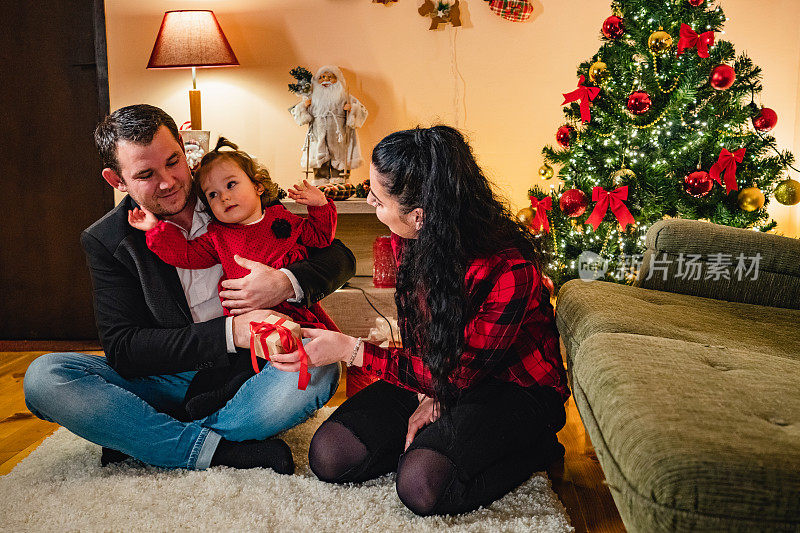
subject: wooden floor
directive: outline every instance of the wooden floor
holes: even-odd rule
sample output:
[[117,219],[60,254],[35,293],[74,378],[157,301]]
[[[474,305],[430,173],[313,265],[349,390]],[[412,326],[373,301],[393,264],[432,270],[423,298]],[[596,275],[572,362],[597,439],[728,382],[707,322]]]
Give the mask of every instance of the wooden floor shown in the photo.
[[[549,472],[554,489],[563,503],[577,532],[619,532],[625,530],[608,489],[601,469],[573,401],[570,399],[567,406],[567,424],[557,436],[566,449],[564,462],[553,467]],[[43,353],[54,351],[81,351],[85,353],[103,353],[91,350],[99,347],[89,343],[27,343],[0,341],[0,475],[6,474],[56,429],[59,425],[42,421],[33,416],[25,407],[22,383],[25,372],[30,362]],[[339,389],[328,405],[338,406],[345,400],[343,379]]]

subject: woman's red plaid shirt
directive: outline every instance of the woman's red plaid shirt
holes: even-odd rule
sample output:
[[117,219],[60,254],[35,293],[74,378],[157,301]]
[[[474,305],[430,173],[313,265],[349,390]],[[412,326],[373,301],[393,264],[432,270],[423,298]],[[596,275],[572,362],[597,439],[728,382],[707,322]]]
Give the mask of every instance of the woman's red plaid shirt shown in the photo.
[[[475,259],[468,267],[465,279],[468,299],[474,302],[483,302],[474,317],[465,328],[465,346],[459,364],[451,376],[452,383],[460,389],[467,389],[487,378],[516,383],[522,386],[546,386],[555,388],[566,402],[569,395],[566,376],[560,352],[553,308],[549,300],[549,294],[542,284],[541,276],[531,263],[525,260],[517,249],[509,249],[487,258]],[[385,349],[365,342],[362,368],[379,378],[410,390],[428,395],[433,395],[432,375],[420,356],[409,349],[395,348]],[[399,260],[400,238],[392,234],[395,255]]]

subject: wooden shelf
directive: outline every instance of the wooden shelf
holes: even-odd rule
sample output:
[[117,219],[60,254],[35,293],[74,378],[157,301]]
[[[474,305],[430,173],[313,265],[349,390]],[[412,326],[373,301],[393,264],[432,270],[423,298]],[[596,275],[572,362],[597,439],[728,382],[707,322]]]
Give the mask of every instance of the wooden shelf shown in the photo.
[[[375,214],[375,208],[367,203],[366,199],[352,197],[346,200],[339,200],[334,202],[337,209],[338,215],[355,214]],[[307,207],[290,199],[280,200],[292,214],[307,215]]]
[[395,288],[381,289],[373,287],[371,276],[355,276],[348,281],[350,286],[339,289],[321,301],[322,305],[337,325],[344,333],[354,336],[366,337],[369,333],[370,328],[375,327],[375,320],[379,316],[366,301],[365,296],[359,289],[363,289],[369,299],[381,313],[388,317],[396,317],[397,313],[394,298]]

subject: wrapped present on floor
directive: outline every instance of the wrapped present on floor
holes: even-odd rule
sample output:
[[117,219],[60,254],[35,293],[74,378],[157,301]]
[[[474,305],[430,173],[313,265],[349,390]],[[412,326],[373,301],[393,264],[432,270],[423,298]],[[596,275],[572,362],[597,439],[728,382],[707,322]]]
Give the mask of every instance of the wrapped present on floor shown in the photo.
[[250,322],[250,329],[251,334],[250,343],[251,359],[255,373],[260,372],[257,360],[259,357],[270,361],[270,355],[298,351],[301,357],[300,361],[301,365],[298,386],[299,390],[305,390],[310,379],[308,371],[308,357],[302,344],[301,331],[300,325],[287,319],[272,315],[263,322]]

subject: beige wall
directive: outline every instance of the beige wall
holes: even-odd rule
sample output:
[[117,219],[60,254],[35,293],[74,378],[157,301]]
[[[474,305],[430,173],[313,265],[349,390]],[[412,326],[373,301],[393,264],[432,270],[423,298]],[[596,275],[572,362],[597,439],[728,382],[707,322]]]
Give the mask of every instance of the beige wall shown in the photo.
[[[302,177],[299,154],[306,129],[296,125],[286,110],[298,100],[288,91],[289,69],[300,64],[312,71],[324,64],[337,64],[344,70],[352,93],[368,106],[370,117],[360,132],[362,150],[367,158],[373,144],[392,131],[420,124],[449,123],[462,129],[469,135],[481,163],[503,193],[519,208],[525,203],[527,187],[537,182],[543,144],[550,142],[561,119],[561,94],[576,86],[575,66],[598,50],[600,25],[609,14],[610,0],[534,0],[535,18],[526,23],[511,23],[492,14],[483,0],[461,0],[464,28],[428,31],[428,20],[417,15],[418,0],[402,0],[388,7],[365,0],[227,0],[204,1],[106,0],[111,109],[144,101],[164,108],[180,123],[188,119],[187,91],[192,80],[188,70],[149,70],[144,69],[164,11],[174,9],[214,9],[242,67],[198,70],[198,85],[203,94],[203,125],[215,135],[225,134],[261,160],[284,188]],[[780,118],[775,134],[781,146],[800,154],[800,108],[797,101],[800,65],[800,3],[795,0],[726,0],[723,5],[731,19],[726,30],[738,51],[746,50],[764,70],[763,102],[777,111]],[[787,234],[800,235],[800,206],[792,209],[777,205],[771,211]],[[364,166],[353,173],[358,182],[368,174]]]

